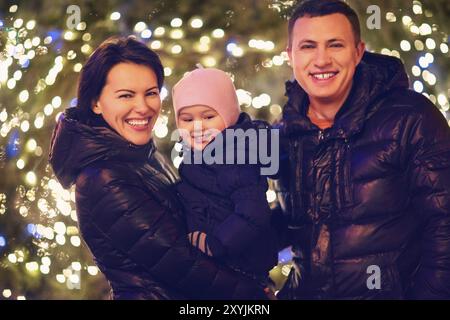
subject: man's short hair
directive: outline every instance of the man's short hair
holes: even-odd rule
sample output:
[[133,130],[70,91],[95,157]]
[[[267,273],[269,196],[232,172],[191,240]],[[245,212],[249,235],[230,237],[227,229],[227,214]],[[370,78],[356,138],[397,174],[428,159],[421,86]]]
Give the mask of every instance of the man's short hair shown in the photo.
[[288,45],[290,49],[292,45],[292,34],[295,23],[299,18],[306,17],[319,17],[337,13],[343,14],[349,21],[352,27],[355,40],[355,45],[359,43],[361,38],[360,25],[358,17],[356,13],[349,5],[342,1],[338,0],[306,0],[301,2],[300,2],[293,12],[289,20],[288,27]]

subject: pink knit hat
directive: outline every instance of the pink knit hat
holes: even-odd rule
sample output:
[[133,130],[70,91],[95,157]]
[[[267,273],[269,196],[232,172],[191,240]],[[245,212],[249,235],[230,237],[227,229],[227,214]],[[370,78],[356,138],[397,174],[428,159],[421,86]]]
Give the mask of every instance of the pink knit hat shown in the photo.
[[178,116],[181,109],[185,107],[196,105],[205,105],[215,110],[223,118],[226,127],[236,124],[240,113],[240,108],[237,97],[235,88],[231,79],[225,72],[214,68],[200,68],[192,71],[185,75],[172,89],[172,97],[176,121],[178,126]]

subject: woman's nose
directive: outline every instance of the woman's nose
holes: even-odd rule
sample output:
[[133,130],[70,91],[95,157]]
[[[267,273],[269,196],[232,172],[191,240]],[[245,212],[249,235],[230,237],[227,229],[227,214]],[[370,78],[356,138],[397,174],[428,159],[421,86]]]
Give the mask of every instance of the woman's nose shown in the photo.
[[144,97],[138,97],[135,102],[134,109],[137,112],[141,114],[147,114],[149,113],[154,114],[158,112],[159,110],[159,106],[154,106],[147,101],[147,100],[144,95]]

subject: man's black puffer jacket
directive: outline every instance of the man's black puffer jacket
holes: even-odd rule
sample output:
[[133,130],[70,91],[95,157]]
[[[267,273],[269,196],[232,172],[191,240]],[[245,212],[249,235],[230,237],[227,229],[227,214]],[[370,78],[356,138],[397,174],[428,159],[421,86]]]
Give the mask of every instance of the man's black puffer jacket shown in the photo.
[[[424,96],[408,89],[407,77],[401,62],[395,58],[376,54],[366,53],[356,72],[351,93],[336,117],[333,127],[322,131],[312,123],[306,115],[308,103],[307,95],[295,81],[287,83],[288,102],[284,108],[281,126],[283,144],[288,155],[278,183],[281,204],[285,211],[287,224],[297,239],[293,244],[296,264],[284,293],[291,298],[332,299],[355,299],[450,298],[450,128],[439,110]],[[369,278],[378,266],[381,277],[381,286],[377,289],[375,278]]]
[[175,180],[163,159],[157,152],[152,142],[143,146],[137,146],[129,143],[109,128],[87,126],[77,120],[77,112],[74,107],[59,121],[52,138],[50,157],[50,162],[60,183],[66,188],[76,183],[76,205],[80,229],[84,240],[92,252],[99,267],[109,281],[116,299],[265,299],[264,293],[255,283],[201,255],[188,243],[185,222],[172,186]]

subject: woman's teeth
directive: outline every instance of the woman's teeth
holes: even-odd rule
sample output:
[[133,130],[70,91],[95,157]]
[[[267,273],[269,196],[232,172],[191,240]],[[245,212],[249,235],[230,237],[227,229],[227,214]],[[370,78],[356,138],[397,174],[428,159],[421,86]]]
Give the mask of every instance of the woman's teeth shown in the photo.
[[149,123],[149,119],[145,119],[137,120],[139,119],[134,119],[132,120],[125,120],[126,122],[132,126],[144,126],[148,124]]

